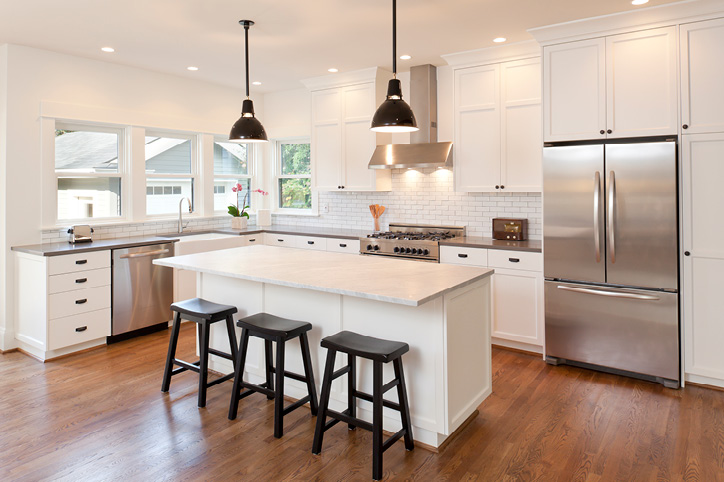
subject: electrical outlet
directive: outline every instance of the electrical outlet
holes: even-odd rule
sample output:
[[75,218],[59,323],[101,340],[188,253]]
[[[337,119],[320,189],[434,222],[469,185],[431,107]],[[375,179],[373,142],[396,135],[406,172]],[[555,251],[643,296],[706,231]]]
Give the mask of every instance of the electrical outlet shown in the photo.
[[323,203],[320,205],[320,209],[322,213],[329,213],[329,204],[327,203]]

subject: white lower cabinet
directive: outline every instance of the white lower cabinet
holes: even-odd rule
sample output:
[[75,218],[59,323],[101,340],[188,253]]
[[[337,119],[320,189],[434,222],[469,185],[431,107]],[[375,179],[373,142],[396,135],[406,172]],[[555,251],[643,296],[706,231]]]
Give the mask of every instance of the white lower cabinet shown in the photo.
[[326,250],[332,252],[336,252],[352,254],[360,254],[360,241],[357,239],[328,238],[326,245]]
[[304,236],[298,236],[295,242],[294,247],[305,249],[324,251],[326,250],[327,242],[327,238],[320,237]]
[[542,267],[542,253],[450,246],[440,246],[441,263],[494,268],[495,272],[492,278],[493,308],[492,327],[492,339],[494,344],[530,351],[542,353],[544,342],[543,282]]
[[109,250],[46,257],[18,252],[16,258],[15,284],[16,288],[16,335],[21,349],[38,358],[44,360],[105,343],[105,337],[111,335],[111,259]]
[[268,233],[264,233],[264,244],[269,246],[292,247],[296,247],[295,245],[297,242],[297,236],[284,234],[270,233],[266,232]]

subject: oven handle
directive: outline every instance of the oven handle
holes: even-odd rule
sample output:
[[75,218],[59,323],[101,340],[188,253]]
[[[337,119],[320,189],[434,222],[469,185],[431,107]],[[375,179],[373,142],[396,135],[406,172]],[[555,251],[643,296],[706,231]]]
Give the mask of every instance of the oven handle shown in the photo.
[[557,288],[562,290],[597,295],[602,296],[650,301],[657,301],[661,299],[657,296],[647,295],[641,295],[632,293],[608,291],[586,288],[576,288],[558,285]]

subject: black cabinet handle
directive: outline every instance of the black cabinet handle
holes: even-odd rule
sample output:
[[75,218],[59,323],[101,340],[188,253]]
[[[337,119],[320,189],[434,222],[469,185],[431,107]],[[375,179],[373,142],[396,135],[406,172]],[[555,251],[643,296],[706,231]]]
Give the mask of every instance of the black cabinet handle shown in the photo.
[[284,242],[284,239],[277,239],[278,242]]
[[83,259],[85,260],[77,260],[76,259],[75,264],[80,265],[85,264],[87,263],[87,259]]
[[684,129],[688,129],[689,126],[686,124],[685,124],[681,127]]
[[502,185],[501,184],[500,189],[504,189],[505,187],[506,186]]
[[347,244],[341,243],[338,245],[342,248],[346,248],[347,246]]
[[605,130],[602,129],[601,131],[600,129],[600,133],[601,135],[605,134]]
[[76,278],[75,283],[79,284],[87,282],[87,278],[80,278],[82,279],[77,279]]
[[516,263],[520,262],[520,259],[518,258],[508,258],[509,262]]
[[82,332],[87,330],[87,326],[76,327],[75,330],[77,332]]
[[313,245],[314,243],[314,241],[308,241],[306,242],[310,245]]
[[610,129],[608,129],[607,132],[608,134],[612,134],[613,131]]
[[690,256],[691,253],[689,251],[685,251],[684,254],[686,256]]
[[500,186],[498,185],[495,186],[496,189],[500,189]]
[[467,254],[459,253],[458,256],[460,258],[467,258],[468,256]]
[[249,239],[249,242],[255,242],[256,240],[254,237],[253,239]]
[[81,300],[77,300],[76,299],[75,304],[79,304],[78,305],[86,303],[89,300],[85,299],[79,299]]

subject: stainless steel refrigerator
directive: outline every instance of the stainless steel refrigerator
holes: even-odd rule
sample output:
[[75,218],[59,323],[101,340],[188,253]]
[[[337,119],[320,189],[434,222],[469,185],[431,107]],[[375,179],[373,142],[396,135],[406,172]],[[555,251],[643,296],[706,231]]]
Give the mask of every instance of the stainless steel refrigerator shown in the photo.
[[646,142],[628,142],[546,144],[543,161],[544,169],[543,225],[544,247],[546,361],[553,364],[567,363],[654,380],[670,387],[679,387],[680,371],[678,280],[678,173],[676,143],[672,139]]

